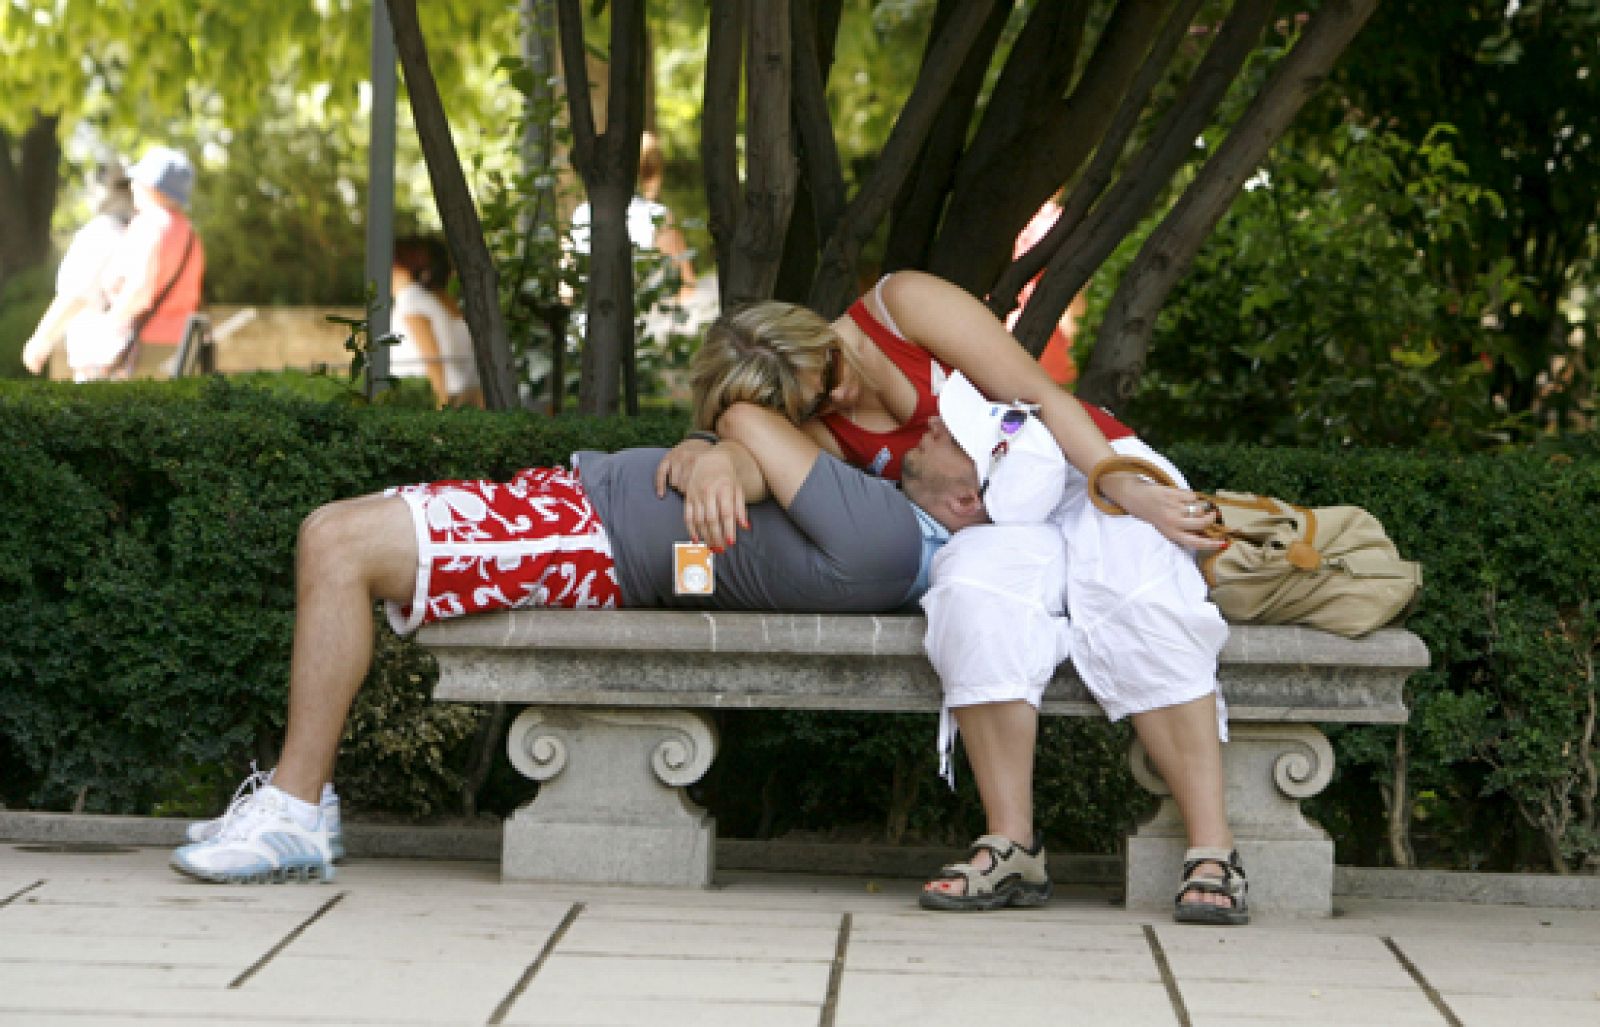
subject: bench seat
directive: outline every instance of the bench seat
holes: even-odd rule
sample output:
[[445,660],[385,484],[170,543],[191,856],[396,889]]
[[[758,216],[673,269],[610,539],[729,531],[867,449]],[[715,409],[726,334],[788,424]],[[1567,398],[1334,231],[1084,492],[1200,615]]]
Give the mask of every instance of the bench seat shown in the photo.
[[[538,798],[517,812],[506,826],[502,872],[507,877],[614,883],[709,885],[715,823],[682,792],[705,772],[715,754],[716,729],[706,710],[762,709],[937,712],[941,687],[922,650],[923,617],[710,612],[522,610],[454,620],[424,628],[417,637],[440,661],[439,700],[528,704],[507,739],[514,765],[542,784]],[[1299,803],[1324,788],[1333,771],[1333,751],[1317,725],[1335,723],[1401,724],[1408,718],[1403,689],[1409,675],[1428,664],[1427,647],[1409,631],[1388,628],[1356,641],[1300,627],[1234,626],[1221,658],[1219,677],[1229,707],[1232,742],[1223,749],[1230,816],[1252,884],[1252,906],[1263,911],[1326,915],[1331,911],[1333,842],[1300,813]],[[1127,843],[1129,908],[1163,908],[1170,902],[1184,845],[1181,824],[1169,798]],[[1068,663],[1060,668],[1046,691],[1042,711],[1047,716],[1103,716]],[[1139,783],[1160,796],[1167,791],[1135,742],[1131,761]]]

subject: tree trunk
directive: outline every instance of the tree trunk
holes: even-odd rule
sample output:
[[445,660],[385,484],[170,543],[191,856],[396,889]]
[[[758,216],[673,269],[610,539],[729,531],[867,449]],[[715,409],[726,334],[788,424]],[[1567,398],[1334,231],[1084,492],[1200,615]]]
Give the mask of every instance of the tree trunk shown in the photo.
[[[554,166],[556,141],[553,77],[559,68],[553,46],[556,37],[555,10],[551,0],[520,0],[523,59],[532,76],[522,143],[522,167],[524,179],[534,183],[535,177]],[[559,299],[534,305],[534,312],[543,323],[550,339],[550,416],[560,416],[565,400],[565,361],[570,308]],[[522,252],[523,265],[516,280],[527,282],[536,238],[543,232],[555,237],[560,231],[554,176],[544,175],[548,185],[532,184],[532,210],[524,209]]]
[[794,117],[818,239],[810,243],[814,251],[833,232],[845,208],[845,186],[825,93],[826,75],[819,52],[817,17],[812,0],[798,0],[794,7]]
[[1156,314],[1175,283],[1188,268],[1200,246],[1246,180],[1251,175],[1372,12],[1377,0],[1329,0],[1312,15],[1299,41],[1270,74],[1260,93],[1148,240],[1120,282],[1098,334],[1098,341],[1078,385],[1079,397],[1118,410],[1132,397],[1144,366]]
[[953,83],[992,9],[994,0],[969,0],[940,32],[930,52],[929,57],[868,178],[825,245],[821,265],[809,305],[824,317],[833,318],[843,311],[852,297],[861,247],[879,225],[910,172]]
[[[1274,0],[1240,0],[1222,24],[1195,73],[1146,144],[1128,164],[1116,185],[1077,226],[1059,225],[1063,235],[1055,241],[1057,251],[1016,328],[1019,337],[1026,337],[1042,350],[1060,316],[1094,272],[1136,226],[1167,187],[1174,173],[1195,153],[1193,142],[1204,130],[1260,38],[1274,10]],[[1165,35],[1158,45],[1176,41]],[[1109,139],[1121,125],[1107,131]]]
[[701,155],[708,209],[708,229],[713,239],[719,276],[726,276],[734,265],[734,241],[738,229],[741,191],[738,170],[738,103],[746,14],[746,0],[712,0],[711,5],[701,128]]
[[[883,271],[925,266],[969,131],[977,101],[1002,31],[1014,7],[1014,0],[1005,0],[996,4],[962,65],[910,176],[897,197],[890,215],[890,233],[885,252]],[[960,0],[940,0],[922,63],[926,69],[934,41]]]
[[615,415],[634,359],[634,286],[631,245],[627,228],[627,210],[634,192],[644,120],[645,23],[642,0],[613,0],[610,6],[610,55],[605,132],[597,132],[588,87],[579,0],[560,0],[558,21],[573,137],[572,161],[586,187],[591,213],[589,278],[586,293],[586,331],[580,367],[579,413],[596,416]]
[[401,62],[415,122],[447,240],[462,283],[466,316],[471,332],[486,405],[491,410],[516,409],[520,404],[514,364],[499,303],[497,271],[486,245],[479,217],[461,166],[429,62],[425,41],[418,23],[415,0],[388,0],[397,50]]
[[0,129],[0,287],[16,273],[48,261],[52,254],[51,223],[59,189],[61,151],[57,135],[59,117],[36,113],[19,141]]
[[1122,98],[1145,63],[1171,0],[1125,0],[1117,5],[1069,96],[1061,99],[1061,62],[1074,61],[1079,44],[1076,23],[1055,24],[1038,45],[1049,42],[1054,48],[1043,61],[1014,49],[980,128],[962,162],[946,216],[930,262],[930,270],[977,295],[986,295],[1010,262],[1015,236],[1053,193],[1077,173],[1104,136]]
[[788,0],[763,0],[751,9],[748,26],[746,134],[746,176],[742,207],[734,237],[731,265],[719,269],[722,300],[726,306],[772,297],[776,285],[797,186],[792,117],[793,58],[792,29]]
[[[1045,268],[1110,184],[1128,141],[1136,128],[1153,89],[1164,76],[1180,44],[1189,36],[1193,16],[1204,0],[1185,0],[1171,12],[1147,59],[1118,108],[1086,171],[1073,185],[1055,225],[1035,246],[1012,263],[990,293],[988,306],[1002,320],[1015,308],[1020,290]],[[1050,329],[1038,338],[1016,331],[1019,341],[1037,358],[1066,307],[1052,311]],[[1029,304],[1041,305],[1041,299],[1036,292]]]

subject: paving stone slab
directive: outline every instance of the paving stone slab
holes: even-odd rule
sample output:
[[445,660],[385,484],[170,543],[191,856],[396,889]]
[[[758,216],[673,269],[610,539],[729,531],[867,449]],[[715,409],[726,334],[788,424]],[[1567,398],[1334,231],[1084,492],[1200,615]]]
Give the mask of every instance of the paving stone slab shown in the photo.
[[685,924],[668,922],[586,921],[581,916],[571,925],[559,947],[563,954],[657,957],[666,958],[685,955],[738,958],[758,952],[769,958],[832,961],[837,942],[837,928],[785,928],[765,929],[752,925]]
[[364,1016],[434,1020],[451,1019],[485,1024],[499,1002],[513,990],[529,962],[509,951],[502,958],[482,963],[399,963],[381,958],[328,959],[287,955],[278,956],[236,991],[256,1004],[258,1012],[274,1012],[284,1018],[360,1012]]
[[880,1027],[884,1025],[940,1025],[1004,1023],[1009,1024],[1173,1024],[1177,1022],[1165,989],[1158,981],[1144,984],[1119,981],[1098,982],[1055,978],[1009,978],[1001,985],[987,986],[978,977],[952,981],[922,975],[857,973],[845,971],[841,987],[835,1027]]
[[1587,1001],[1559,1001],[1527,996],[1467,996],[1446,996],[1452,1010],[1468,1027],[1517,1024],[1544,1027],[1591,1027],[1600,1022],[1600,997]]
[[818,1007],[810,1004],[746,1003],[715,1001],[668,1002],[657,1000],[621,999],[563,995],[539,1004],[521,1003],[504,1022],[508,1025],[551,1027],[816,1027],[819,1015]]
[[774,960],[762,957],[685,959],[627,958],[569,955],[556,953],[543,966],[522,997],[518,1005],[576,995],[607,999],[672,1002],[692,1001],[807,1005],[818,1009],[827,995],[830,963],[818,961]]
[[1179,990],[1195,1025],[1226,1024],[1245,1011],[1252,1017],[1282,1024],[1297,1024],[1309,1020],[1375,1025],[1440,1024],[1443,1018],[1423,991],[1408,981],[1407,986],[1385,987],[1365,987],[1330,984],[1278,983],[1260,980],[1232,982],[1179,978]]

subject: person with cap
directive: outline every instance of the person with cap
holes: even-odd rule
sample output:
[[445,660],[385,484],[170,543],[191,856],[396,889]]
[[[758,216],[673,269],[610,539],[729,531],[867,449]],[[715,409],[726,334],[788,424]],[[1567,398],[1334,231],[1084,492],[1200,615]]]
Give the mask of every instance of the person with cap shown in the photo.
[[51,357],[63,339],[93,329],[98,314],[104,309],[105,295],[103,285],[105,271],[134,214],[134,203],[127,172],[119,159],[112,157],[99,165],[91,181],[91,202],[96,214],[75,233],[57,271],[55,296],[23,349],[22,362],[32,374],[43,374]]
[[152,147],[129,171],[136,212],[105,271],[107,305],[93,331],[68,339],[68,353],[77,381],[154,376],[161,373],[181,341],[190,316],[199,309],[205,269],[205,250],[186,212],[196,175],[185,153],[166,147]]
[[[730,543],[744,515],[716,434],[722,412],[742,401],[783,413],[828,451],[885,478],[900,478],[907,454],[940,407],[939,392],[959,369],[982,396],[1029,411],[1047,430],[1071,467],[1051,512],[1034,525],[1000,524],[964,531],[938,554],[923,607],[929,617],[925,647],[946,691],[938,739],[943,772],[959,729],[985,812],[987,829],[965,862],[952,865],[925,886],[919,901],[933,909],[976,910],[1039,904],[1049,896],[1043,844],[1034,824],[1032,792],[1039,695],[1065,657],[1113,720],[1128,716],[1184,819],[1189,843],[1175,901],[1175,918],[1185,922],[1247,923],[1245,883],[1228,822],[1220,765],[1227,717],[1216,683],[1217,659],[1228,627],[1208,598],[1193,553],[1222,546],[1203,534],[1215,517],[1168,464],[1116,419],[1057,387],[980,301],[953,284],[918,271],[889,274],[833,323],[792,304],[763,302],[725,313],[707,332],[690,368],[696,429],[661,462],[656,488],[682,490],[689,527],[699,536]],[[1089,504],[1085,487],[1097,464],[1120,453],[1145,456],[1172,470],[1176,487],[1120,473],[1101,478],[1101,492],[1133,517],[1111,518]]]
[[730,434],[746,441],[723,446],[748,507],[748,527],[740,544],[711,562],[710,592],[679,592],[673,572],[675,545],[687,539],[682,502],[676,494],[657,496],[652,482],[664,449],[577,453],[572,468],[527,468],[509,482],[440,481],[337,502],[314,511],[301,526],[297,557],[297,598],[286,738],[276,768],[249,776],[224,816],[190,826],[190,843],[173,852],[172,866],[184,874],[215,883],[331,879],[342,848],[342,817],[332,781],[334,761],[351,702],[365,677],[372,655],[371,603],[383,600],[391,626],[402,634],[439,620],[478,612],[534,606],[580,609],[656,606],[808,612],[884,612],[914,603],[926,586],[928,561],[951,532],[987,520],[974,467],[949,434],[933,426],[909,456],[903,491],[845,465],[773,411],[745,404],[723,417]]

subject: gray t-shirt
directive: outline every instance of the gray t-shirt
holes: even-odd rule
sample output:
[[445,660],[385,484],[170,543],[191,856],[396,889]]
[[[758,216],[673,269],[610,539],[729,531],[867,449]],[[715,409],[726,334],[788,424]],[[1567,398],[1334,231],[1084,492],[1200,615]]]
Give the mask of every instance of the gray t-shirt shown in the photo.
[[687,541],[682,496],[671,489],[663,500],[655,495],[654,475],[665,449],[634,449],[612,454],[584,450],[574,456],[579,477],[610,538],[624,606],[765,610],[792,612],[885,612],[902,606],[918,577],[922,554],[922,532],[911,504],[892,484],[868,476],[823,452],[787,512],[774,501],[749,506],[750,531],[740,530],[735,544],[713,558],[715,592],[710,596],[676,596],[673,591],[673,543]]

